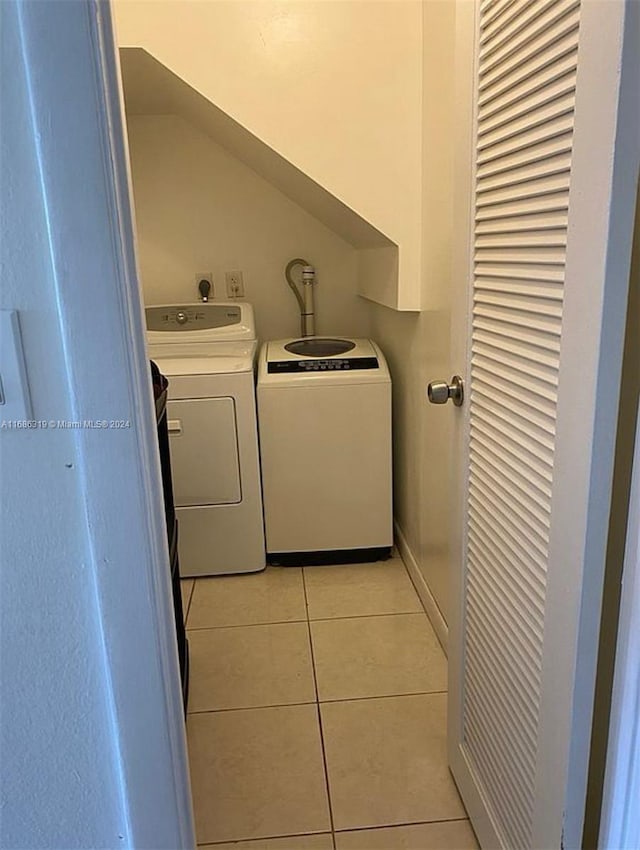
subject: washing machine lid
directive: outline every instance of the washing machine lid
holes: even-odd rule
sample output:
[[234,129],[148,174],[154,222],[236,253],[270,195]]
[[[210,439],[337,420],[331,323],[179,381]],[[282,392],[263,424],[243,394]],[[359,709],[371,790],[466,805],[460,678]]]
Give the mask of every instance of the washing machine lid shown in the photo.
[[285,344],[284,347],[286,351],[295,355],[315,358],[332,357],[345,354],[355,349],[356,343],[352,341],[338,338],[316,337],[306,337]]
[[181,345],[188,343],[214,343],[256,339],[255,323],[252,305],[246,302],[198,302],[147,306],[145,312],[148,344]]
[[[387,364],[381,351],[372,340],[335,337],[317,337],[304,340],[290,339],[266,342],[261,352],[259,370],[259,383],[273,385],[306,386],[310,382],[322,381],[330,384],[385,382],[390,380]],[[305,350],[305,346],[300,346],[295,343],[311,342],[315,339],[321,342],[327,339],[327,344],[306,348],[317,352],[315,356],[297,353]],[[333,349],[341,352],[333,354],[322,353],[331,350],[331,344],[338,342],[348,343],[348,350],[334,345]]]
[[266,350],[267,368],[269,373],[287,372],[302,374],[310,371],[348,369],[374,369],[378,367],[378,359],[377,352],[370,340],[315,336],[313,337],[288,339],[268,342]]
[[149,355],[156,363],[163,374],[168,377],[198,375],[232,374],[253,371],[257,345],[255,340],[244,342],[172,345],[156,344],[148,344]]

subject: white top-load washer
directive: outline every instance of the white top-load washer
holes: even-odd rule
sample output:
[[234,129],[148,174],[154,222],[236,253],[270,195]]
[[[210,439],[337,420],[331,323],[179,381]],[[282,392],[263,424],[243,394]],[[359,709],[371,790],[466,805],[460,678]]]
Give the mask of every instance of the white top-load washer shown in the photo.
[[265,568],[265,554],[256,415],[254,367],[257,347],[253,311],[250,303],[216,303],[150,306],[146,308],[147,338],[150,356],[168,380],[168,416],[174,497],[179,525],[179,552],[181,575],[193,576],[253,572]]
[[325,563],[387,558],[393,542],[392,512],[391,378],[384,356],[375,342],[368,339],[355,339],[310,337],[266,342],[260,351],[258,377],[258,410],[267,551],[269,560],[276,563]]

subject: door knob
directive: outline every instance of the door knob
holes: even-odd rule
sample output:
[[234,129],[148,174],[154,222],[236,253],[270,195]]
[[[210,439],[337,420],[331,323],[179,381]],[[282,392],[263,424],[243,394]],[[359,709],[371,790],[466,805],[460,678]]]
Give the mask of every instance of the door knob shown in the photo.
[[461,406],[464,398],[463,381],[459,375],[453,375],[450,385],[443,381],[433,381],[428,384],[427,393],[429,401],[433,404],[445,404],[450,398],[455,406]]

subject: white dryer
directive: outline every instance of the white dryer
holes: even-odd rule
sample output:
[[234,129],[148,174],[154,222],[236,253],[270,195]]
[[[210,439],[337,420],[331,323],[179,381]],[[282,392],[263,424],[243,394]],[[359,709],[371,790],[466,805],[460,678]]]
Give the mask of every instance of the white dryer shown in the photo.
[[178,517],[180,570],[183,577],[260,571],[266,566],[256,415],[254,370],[256,350],[255,327],[252,306],[246,303],[218,303],[150,306],[146,308],[147,337],[150,356],[168,379],[168,416],[174,497]]
[[375,342],[367,339],[310,338],[267,342],[260,351],[257,389],[266,539],[269,560],[276,563],[325,563],[388,558],[393,541],[392,504],[391,377],[384,357]]

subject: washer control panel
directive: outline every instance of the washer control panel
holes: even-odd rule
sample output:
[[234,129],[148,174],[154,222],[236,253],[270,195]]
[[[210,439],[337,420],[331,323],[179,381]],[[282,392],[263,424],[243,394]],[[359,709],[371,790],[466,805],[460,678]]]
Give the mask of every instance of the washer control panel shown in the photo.
[[304,360],[272,361],[267,364],[267,373],[314,373],[318,372],[375,369],[379,366],[377,357],[357,357],[355,358],[343,358],[321,359],[310,358]]

